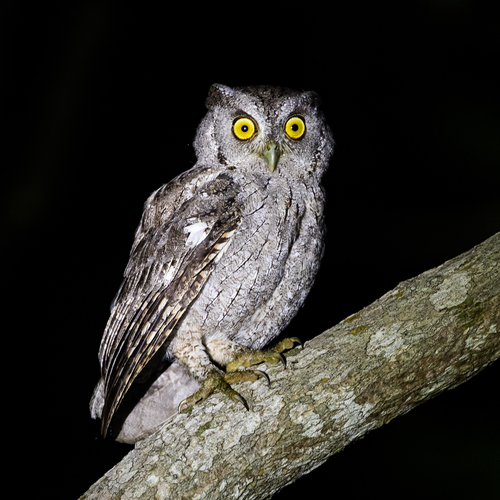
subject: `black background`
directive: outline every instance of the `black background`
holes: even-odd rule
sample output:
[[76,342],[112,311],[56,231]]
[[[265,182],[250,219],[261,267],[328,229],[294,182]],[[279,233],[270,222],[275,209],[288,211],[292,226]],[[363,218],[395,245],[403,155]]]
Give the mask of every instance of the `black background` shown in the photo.
[[[9,300],[3,305],[4,390],[11,437],[24,436],[11,466],[27,477],[35,459],[45,478],[35,486],[52,497],[77,498],[131,448],[98,438],[98,425],[89,418],[88,401],[99,374],[97,351],[111,301],[119,285],[145,198],[155,189],[195,163],[192,142],[210,84],[275,84],[319,92],[336,141],[336,150],[324,183],[328,194],[327,220],[329,229],[326,254],[319,277],[305,305],[286,332],[307,340],[378,298],[400,282],[458,255],[500,230],[500,83],[496,75],[500,57],[499,10],[475,0],[346,3],[342,7],[279,3],[215,5],[193,4],[152,6],[128,2],[40,3],[37,8],[22,2],[3,2],[0,8],[1,66],[1,193],[3,285]],[[448,392],[351,445],[320,468],[284,490],[276,498],[347,492],[352,499],[363,496],[490,499],[500,497],[500,441],[498,407],[500,368],[498,361],[458,389]]]

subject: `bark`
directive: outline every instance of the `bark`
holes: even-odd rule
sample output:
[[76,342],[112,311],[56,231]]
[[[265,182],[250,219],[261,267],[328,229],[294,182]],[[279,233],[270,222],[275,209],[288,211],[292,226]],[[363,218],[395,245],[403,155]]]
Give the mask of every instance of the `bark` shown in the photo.
[[274,366],[265,368],[272,380],[269,389],[259,382],[234,385],[251,404],[250,412],[216,394],[196,407],[190,415],[175,415],[157,432],[142,442],[83,495],[83,499],[139,498],[214,499],[234,498],[257,499],[269,498],[281,488],[320,465],[351,442],[445,390],[461,384],[500,356],[500,232],[487,241],[440,266],[402,283],[369,306],[305,344],[303,351],[293,350],[288,357],[288,370],[281,370]]

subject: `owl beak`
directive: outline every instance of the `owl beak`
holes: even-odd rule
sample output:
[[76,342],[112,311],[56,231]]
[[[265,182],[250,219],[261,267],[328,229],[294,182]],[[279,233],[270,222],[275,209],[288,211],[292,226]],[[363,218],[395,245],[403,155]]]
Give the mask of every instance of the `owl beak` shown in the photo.
[[277,164],[280,156],[280,151],[277,144],[273,140],[266,143],[264,152],[262,154],[262,158],[267,162],[271,172],[275,170]]

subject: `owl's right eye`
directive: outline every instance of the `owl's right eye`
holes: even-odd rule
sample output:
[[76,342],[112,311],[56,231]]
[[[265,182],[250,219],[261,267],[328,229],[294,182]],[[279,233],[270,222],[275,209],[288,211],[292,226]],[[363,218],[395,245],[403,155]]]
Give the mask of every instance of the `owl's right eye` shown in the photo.
[[251,118],[247,117],[241,117],[236,119],[233,123],[233,133],[237,139],[245,141],[249,140],[253,138],[257,132],[257,126],[255,122]]

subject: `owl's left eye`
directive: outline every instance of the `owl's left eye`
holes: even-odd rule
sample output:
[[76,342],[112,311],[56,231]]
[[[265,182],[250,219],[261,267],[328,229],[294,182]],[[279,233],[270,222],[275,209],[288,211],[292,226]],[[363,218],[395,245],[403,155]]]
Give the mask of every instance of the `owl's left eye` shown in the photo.
[[298,116],[293,117],[289,118],[285,125],[285,133],[292,139],[298,139],[302,138],[305,133],[306,129],[305,122],[302,118]]
[[257,127],[255,122],[251,118],[247,117],[241,117],[236,119],[233,123],[233,132],[236,137],[237,138],[244,141],[251,140],[257,132]]

